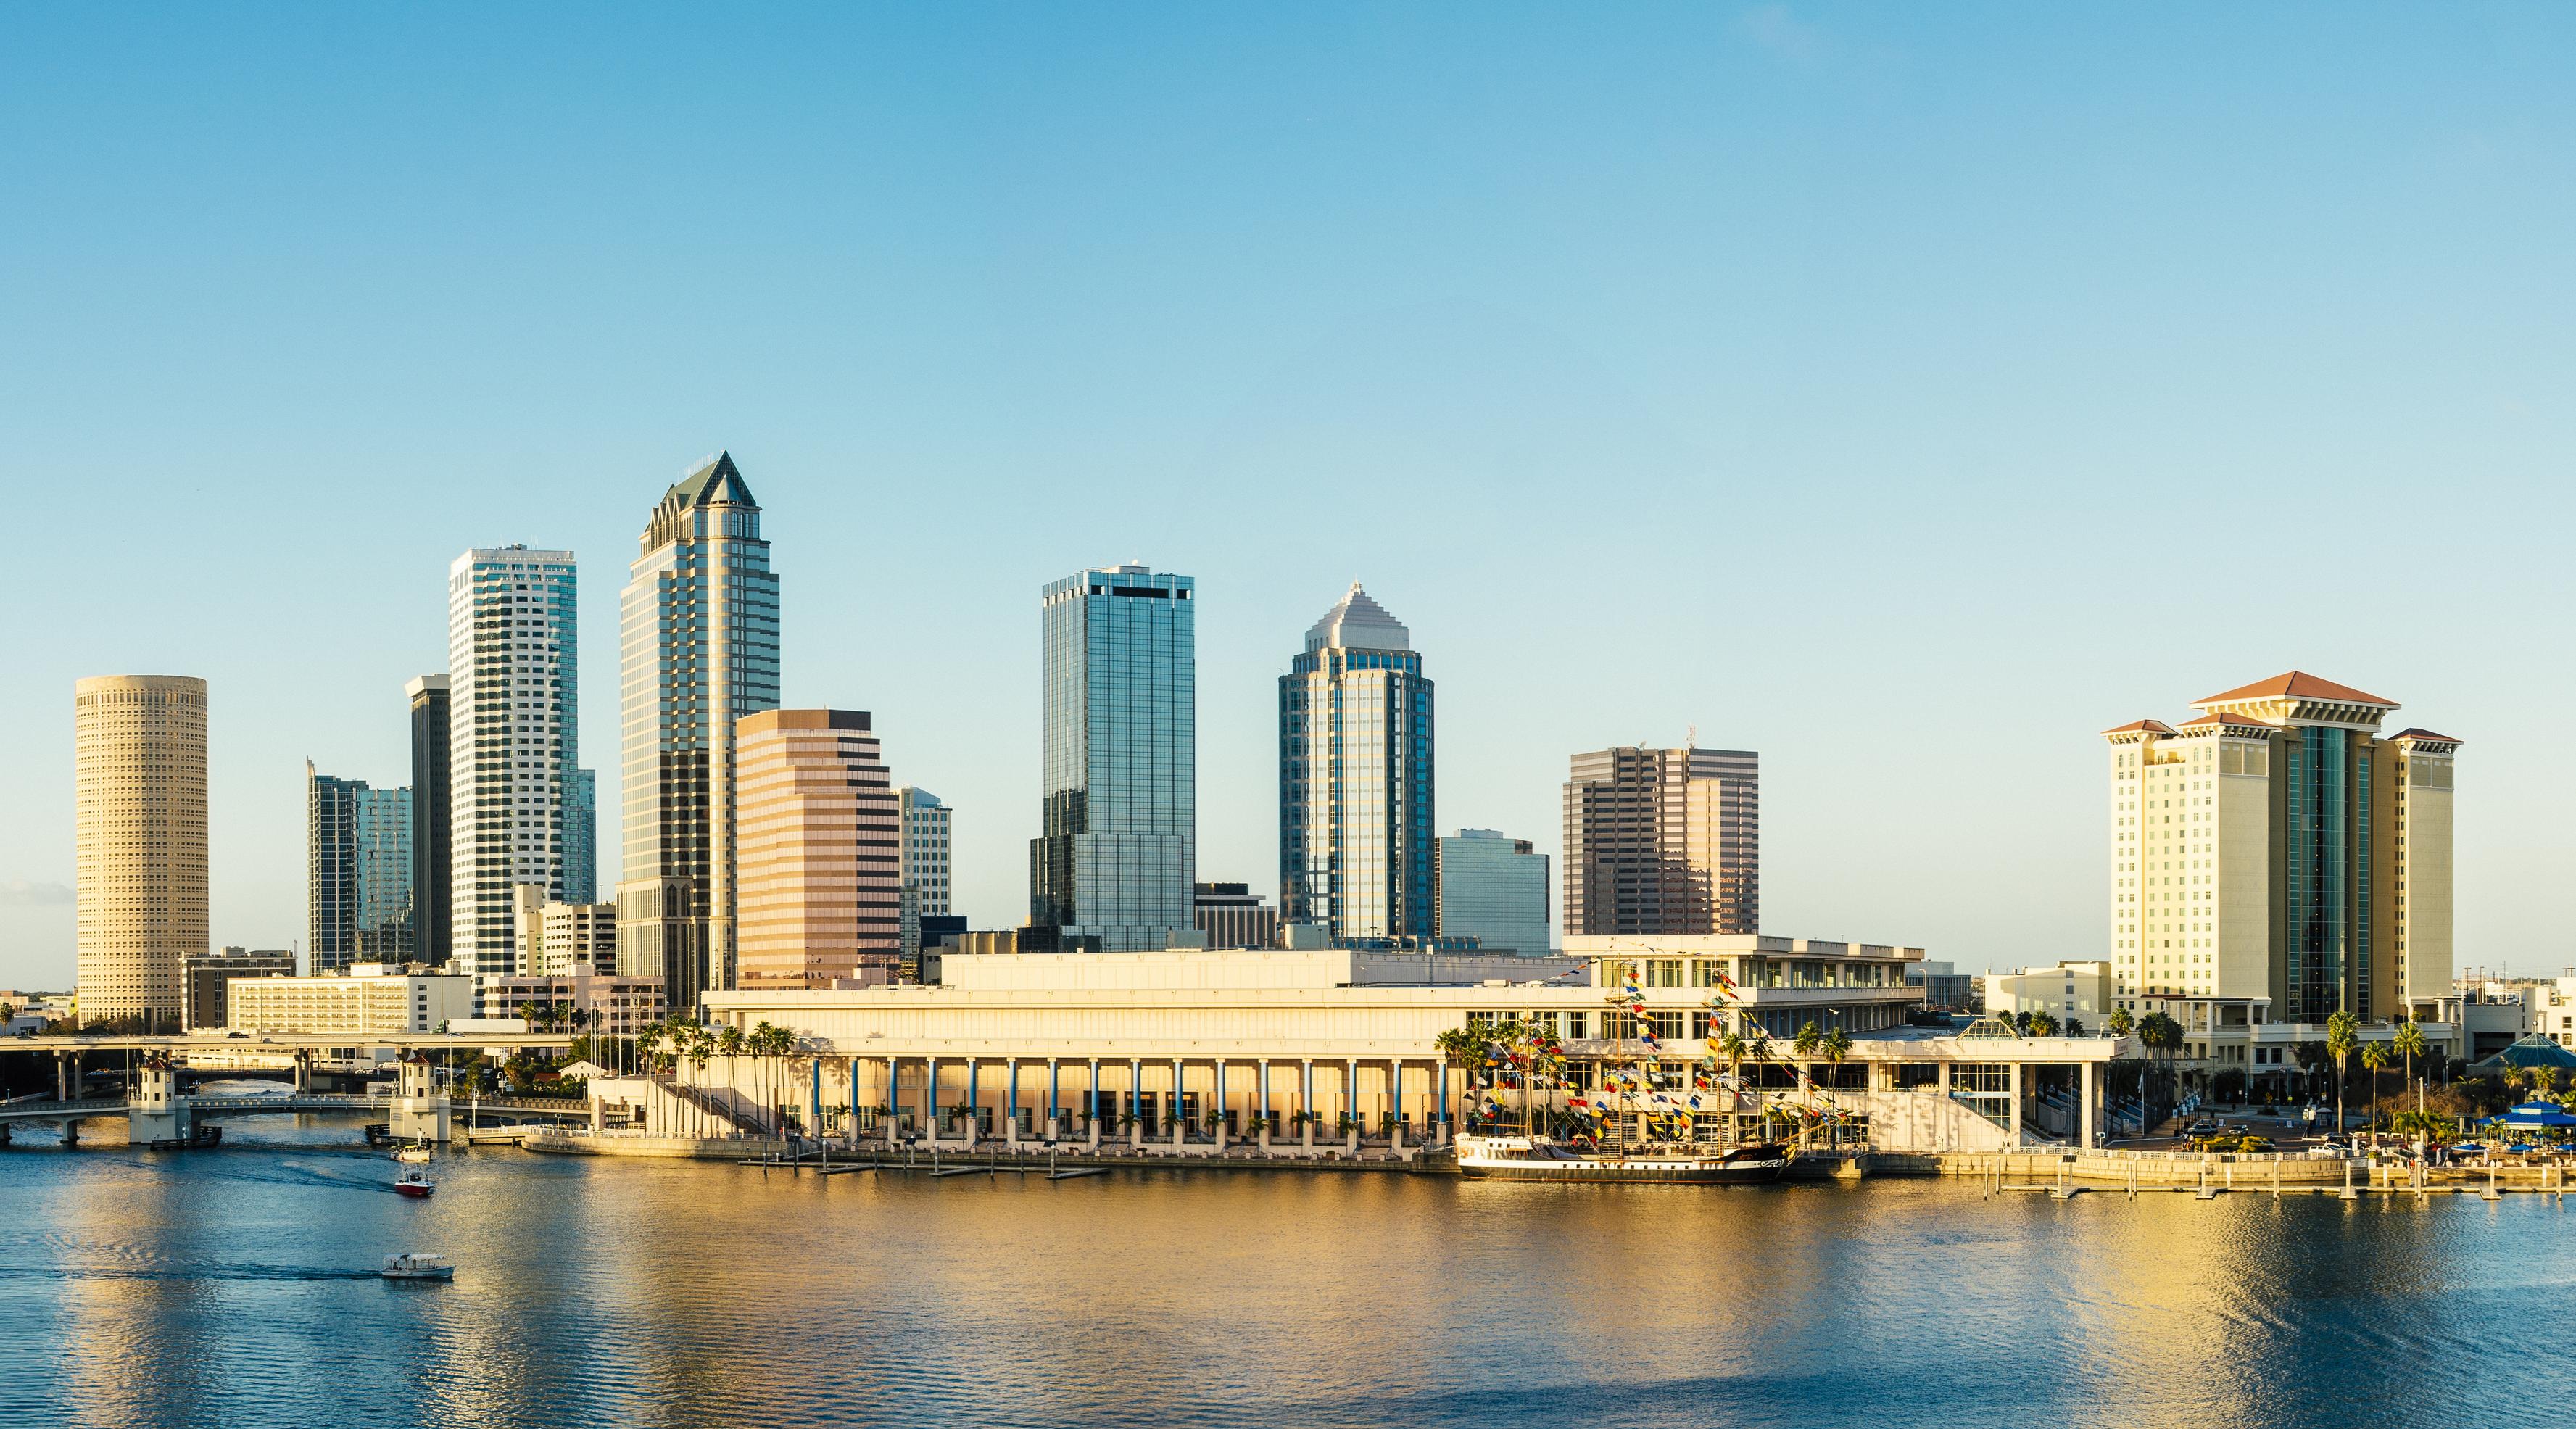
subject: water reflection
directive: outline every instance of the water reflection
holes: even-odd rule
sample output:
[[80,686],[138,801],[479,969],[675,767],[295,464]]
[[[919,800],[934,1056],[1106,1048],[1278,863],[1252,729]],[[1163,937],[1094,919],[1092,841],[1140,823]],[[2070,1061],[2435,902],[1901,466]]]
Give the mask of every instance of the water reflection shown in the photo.
[[[1503,1186],[1396,1177],[1125,1174],[1096,1178],[793,1176],[725,1165],[557,1160],[499,1151],[441,1158],[432,1202],[379,1194],[393,1163],[311,1144],[352,1134],[280,1122],[213,1154],[19,1150],[0,1156],[0,1333],[26,1353],[0,1381],[0,1420],[41,1405],[58,1422],[138,1424],[1308,1424],[1867,1424],[2288,1425],[2512,1419],[2571,1388],[2564,1358],[2529,1341],[2564,1299],[2576,1244],[2567,1214],[2542,1198],[2337,1201],[2330,1197],[1987,1197],[1966,1182],[1723,1190]],[[464,1267],[453,1286],[393,1286],[359,1274],[398,1249],[443,1250]]]

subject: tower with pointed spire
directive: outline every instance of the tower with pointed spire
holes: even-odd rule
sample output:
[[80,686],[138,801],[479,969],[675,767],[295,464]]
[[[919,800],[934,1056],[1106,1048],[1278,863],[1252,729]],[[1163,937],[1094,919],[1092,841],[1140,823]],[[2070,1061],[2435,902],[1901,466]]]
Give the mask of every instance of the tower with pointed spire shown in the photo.
[[1405,628],[1355,581],[1343,598],[1315,624],[1279,685],[1281,914],[1283,921],[1325,924],[1333,938],[1430,937],[1435,931],[1434,866],[1434,691]]
[[621,874],[617,890],[619,973],[661,978],[672,1009],[694,1009],[700,992],[732,987],[735,975],[735,725],[743,716],[779,707],[779,586],[760,527],[761,510],[729,453],[720,453],[688,471],[653,508],[621,600]]

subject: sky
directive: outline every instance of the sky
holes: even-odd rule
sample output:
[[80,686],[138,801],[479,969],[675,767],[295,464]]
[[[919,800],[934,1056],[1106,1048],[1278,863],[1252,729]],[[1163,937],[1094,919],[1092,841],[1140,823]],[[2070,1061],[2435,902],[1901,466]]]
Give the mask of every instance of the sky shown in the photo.
[[601,773],[603,887],[615,876],[616,598],[650,507],[692,461],[729,449],[761,501],[782,589],[785,702],[872,710],[894,773],[956,806],[958,910],[984,928],[1018,923],[1037,818],[1039,587],[1088,564],[1136,560],[1198,578],[1200,873],[1276,893],[1275,677],[1354,578],[1410,626],[1439,692],[1437,821],[1559,843],[1567,755],[1622,742],[1759,750],[1766,931],[1917,944],[1970,970],[2107,954],[2106,728],[2296,667],[2401,701],[2399,720],[2459,736],[2457,963],[2538,973],[2569,964],[2568,533],[2576,263],[2576,10],[2527,6],[777,7],[557,5],[0,8],[0,435],[11,457],[0,642],[0,986],[65,987],[73,970],[72,681],[90,673],[193,673],[211,682],[212,940],[277,947],[305,937],[303,765],[390,785],[408,777],[404,680],[445,665],[445,568],[469,545],[568,547],[581,557],[582,763]]

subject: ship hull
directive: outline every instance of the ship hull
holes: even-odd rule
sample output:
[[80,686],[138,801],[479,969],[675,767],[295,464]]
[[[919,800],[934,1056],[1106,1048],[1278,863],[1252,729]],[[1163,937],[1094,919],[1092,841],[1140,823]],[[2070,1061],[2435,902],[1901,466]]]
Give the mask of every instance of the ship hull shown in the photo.
[[1462,1156],[1458,1169],[1463,1178],[1506,1181],[1593,1184],[1654,1184],[1733,1185],[1766,1184],[1781,1180],[1791,1159],[1785,1150],[1764,1149],[1758,1152],[1720,1157],[1616,1160],[1587,1158],[1494,1158]]

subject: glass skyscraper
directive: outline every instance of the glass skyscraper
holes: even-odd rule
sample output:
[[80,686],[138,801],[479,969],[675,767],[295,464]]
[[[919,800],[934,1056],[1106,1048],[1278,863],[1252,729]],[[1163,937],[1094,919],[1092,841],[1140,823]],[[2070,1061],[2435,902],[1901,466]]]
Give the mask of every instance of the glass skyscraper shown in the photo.
[[1195,660],[1193,579],[1134,565],[1091,568],[1047,585],[1042,592],[1042,834],[1032,842],[1029,946],[1068,950],[1161,950],[1175,933],[1195,936]]
[[1356,583],[1306,635],[1305,648],[1279,682],[1281,917],[1287,922],[1324,924],[1333,938],[1428,936],[1434,934],[1434,684],[1422,674],[1421,656],[1409,648],[1409,632]]
[[410,789],[373,789],[364,782],[320,775],[308,760],[308,965],[315,974],[338,972],[354,962],[396,962],[412,960],[418,946],[412,860],[412,797]]
[[356,804],[356,960],[395,963],[412,961],[418,954],[412,850],[412,792],[409,788],[379,789],[360,786]]
[[448,677],[443,673],[417,677],[405,685],[410,707],[414,940],[417,956],[438,963],[451,956],[450,939],[450,706]]
[[1527,840],[1512,839],[1495,830],[1462,829],[1454,836],[1436,840],[1437,933],[1441,938],[1476,937],[1485,950],[1544,956],[1552,951],[1549,923],[1549,858]]
[[565,818],[566,844],[562,903],[584,906],[596,902],[597,806],[595,770],[575,770],[567,791]]
[[517,885],[536,884],[557,901],[563,893],[564,813],[567,791],[577,767],[577,567],[573,553],[514,546],[470,549],[452,564],[450,576],[449,761],[451,955],[469,975],[509,975],[518,961]]
[[693,1009],[701,991],[735,986],[736,855],[734,741],[737,720],[779,706],[779,583],[760,532],[760,508],[729,454],[718,454],[670,487],[648,520],[621,604],[622,866],[617,895],[620,974],[661,978],[672,1010]]

